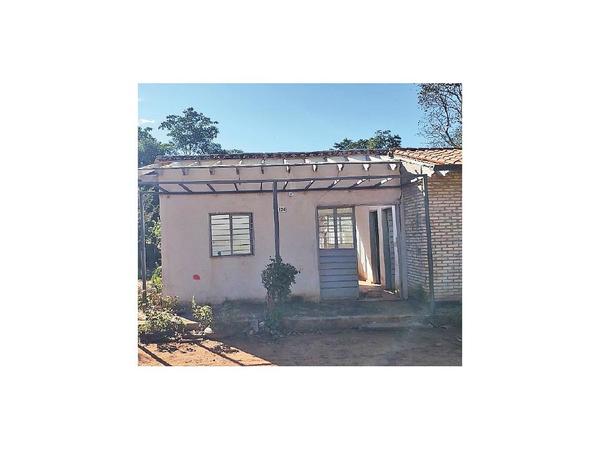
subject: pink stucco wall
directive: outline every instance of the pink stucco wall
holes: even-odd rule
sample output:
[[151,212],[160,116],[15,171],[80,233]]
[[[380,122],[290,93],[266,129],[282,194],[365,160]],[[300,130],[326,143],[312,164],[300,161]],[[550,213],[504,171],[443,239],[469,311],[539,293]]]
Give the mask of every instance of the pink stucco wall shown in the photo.
[[[181,302],[189,302],[193,295],[198,302],[221,303],[228,300],[263,301],[265,292],[260,280],[260,274],[274,252],[274,229],[271,191],[259,194],[183,195],[160,195],[160,205],[162,228],[162,257],[164,290],[166,294],[178,296]],[[313,301],[319,298],[319,284],[316,218],[316,206],[353,205],[391,205],[400,197],[399,189],[330,192],[326,191],[288,193],[279,192],[279,206],[286,208],[286,213],[280,213],[281,258],[297,267],[301,271],[292,293]],[[209,257],[209,214],[218,212],[252,212],[254,222],[255,252],[252,256]],[[217,169],[211,179],[250,179],[273,178],[335,177],[338,173],[336,167],[320,167],[317,174],[309,167],[293,168],[289,174],[282,168],[266,168],[264,176],[259,170],[245,169],[236,174],[234,169]],[[367,173],[362,166],[346,167],[341,175],[388,175],[392,173],[387,166],[372,166]],[[159,175],[160,180],[181,180],[198,178],[198,174],[184,175],[177,169]],[[203,177],[209,176],[204,169]],[[325,185],[331,182],[320,182]]]

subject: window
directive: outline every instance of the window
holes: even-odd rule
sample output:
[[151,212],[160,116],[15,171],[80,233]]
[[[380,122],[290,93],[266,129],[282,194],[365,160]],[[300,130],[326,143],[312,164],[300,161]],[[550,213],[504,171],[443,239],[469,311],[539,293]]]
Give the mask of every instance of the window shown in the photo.
[[319,245],[319,249],[354,248],[354,235],[353,208],[318,208]]
[[225,256],[248,255],[253,255],[253,222],[251,213],[230,213],[226,214],[210,214],[210,228],[211,250],[211,256]]

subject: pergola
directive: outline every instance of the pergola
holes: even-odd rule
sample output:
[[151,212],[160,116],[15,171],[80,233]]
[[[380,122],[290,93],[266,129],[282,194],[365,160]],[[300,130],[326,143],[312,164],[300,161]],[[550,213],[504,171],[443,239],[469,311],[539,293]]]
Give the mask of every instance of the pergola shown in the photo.
[[[396,189],[422,178],[424,182],[424,200],[429,272],[429,289],[433,301],[433,263],[429,209],[429,199],[427,178],[437,171],[442,172],[449,170],[451,165],[437,164],[394,154],[386,150],[331,151],[304,153],[249,153],[214,155],[160,157],[152,164],[138,169],[138,178],[142,236],[145,236],[143,195],[214,195],[229,194],[240,195],[272,192],[275,250],[276,257],[280,257],[278,192],[346,191]],[[144,244],[141,249],[142,277],[144,296],[146,289],[146,253]],[[319,168],[334,169],[335,175],[321,175]],[[274,168],[278,169],[279,175],[275,177],[266,175]],[[304,176],[294,176],[300,167]],[[352,167],[354,174],[348,174],[347,167]],[[357,176],[355,168],[359,168],[361,173]],[[255,175],[250,178],[242,178],[248,174]],[[185,175],[185,180],[180,180],[180,175]],[[308,168],[310,176],[305,175]]]

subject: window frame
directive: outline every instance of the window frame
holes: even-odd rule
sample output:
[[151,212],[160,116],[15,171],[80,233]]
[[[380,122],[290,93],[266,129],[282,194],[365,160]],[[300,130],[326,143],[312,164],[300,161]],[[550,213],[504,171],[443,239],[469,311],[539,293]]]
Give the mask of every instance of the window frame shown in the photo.
[[[255,248],[254,243],[254,227],[253,212],[217,212],[215,213],[209,213],[209,255],[211,258],[234,257],[239,257],[254,256],[254,252]],[[225,215],[229,216],[229,223],[230,227],[229,231],[230,247],[231,254],[227,255],[213,255],[213,249],[212,216],[221,216]],[[238,254],[233,254],[233,216],[248,216],[249,220],[249,229],[250,253]]]
[[[357,245],[356,242],[356,230],[355,209],[355,205],[340,205],[338,206],[318,206],[316,209],[316,224],[317,228],[316,232],[317,236],[317,246],[318,250],[356,250]],[[351,209],[352,229],[352,247],[339,247],[337,223],[338,219],[338,209]],[[319,211],[329,209],[334,210],[332,215],[334,227],[334,247],[327,248],[327,247],[322,248],[320,244],[320,234]]]

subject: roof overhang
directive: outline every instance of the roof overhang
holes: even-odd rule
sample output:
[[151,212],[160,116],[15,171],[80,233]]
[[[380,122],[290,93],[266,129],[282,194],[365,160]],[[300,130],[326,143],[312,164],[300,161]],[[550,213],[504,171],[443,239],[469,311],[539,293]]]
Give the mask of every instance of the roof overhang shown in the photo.
[[[402,180],[425,176],[431,176],[437,172],[443,175],[450,170],[460,170],[461,166],[456,164],[438,164],[381,150],[373,151],[364,150],[353,152],[274,153],[266,154],[251,153],[219,155],[204,155],[193,157],[180,156],[158,158],[154,163],[138,169],[138,181],[140,186],[151,188],[158,194],[182,195],[258,193],[271,191],[275,183],[280,191],[292,192],[379,189],[397,188],[402,184]],[[234,178],[222,178],[220,174],[234,174]]]

